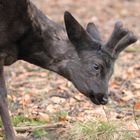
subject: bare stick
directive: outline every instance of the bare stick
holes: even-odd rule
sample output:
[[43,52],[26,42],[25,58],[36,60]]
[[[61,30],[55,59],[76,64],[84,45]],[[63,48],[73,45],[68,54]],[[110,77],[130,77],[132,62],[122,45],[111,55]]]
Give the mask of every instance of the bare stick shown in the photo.
[[[61,123],[56,123],[54,124],[49,124],[38,126],[28,126],[18,127],[14,127],[14,130],[18,132],[18,133],[27,132],[31,132],[37,129],[51,130],[53,130],[59,128],[64,128],[65,126],[65,124]],[[0,129],[1,132],[3,132],[3,129]]]

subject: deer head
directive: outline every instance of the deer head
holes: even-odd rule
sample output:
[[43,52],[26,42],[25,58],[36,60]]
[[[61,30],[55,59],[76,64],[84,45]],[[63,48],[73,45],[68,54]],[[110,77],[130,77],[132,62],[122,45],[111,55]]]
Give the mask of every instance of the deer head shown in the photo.
[[135,42],[136,42],[137,38],[133,35],[133,33],[122,27],[122,23],[118,21],[115,25],[114,30],[109,40],[105,44],[103,43],[98,30],[94,23],[88,23],[86,31],[69,12],[65,12],[64,18],[65,22],[66,30],[69,41],[67,41],[67,45],[69,48],[73,48],[74,49],[70,49],[64,54],[64,58],[59,64],[59,71],[58,73],[62,75],[66,78],[70,80],[81,93],[90,98],[92,102],[98,105],[103,104],[103,105],[107,103],[108,101],[108,83],[111,76],[113,72],[114,64],[114,63],[118,56],[121,51],[131,44]]
[[[61,26],[48,19],[43,13],[38,10],[35,6],[31,5],[30,8],[30,12],[29,16],[32,21],[32,29],[27,32],[24,36],[24,40],[20,40],[19,53],[19,59],[22,59],[26,61],[42,67],[53,71],[61,75],[71,81],[80,92],[91,99],[92,102],[98,105],[102,104],[106,104],[108,101],[108,83],[111,76],[113,72],[114,63],[118,56],[120,52],[132,43],[136,42],[137,38],[133,34],[133,33],[122,27],[122,23],[118,21],[115,25],[114,30],[109,40],[104,44],[101,38],[98,30],[94,23],[89,23],[87,26],[86,31],[78,22],[69,12],[65,12],[64,17],[65,25],[65,29]],[[30,44],[30,47],[27,46]]]

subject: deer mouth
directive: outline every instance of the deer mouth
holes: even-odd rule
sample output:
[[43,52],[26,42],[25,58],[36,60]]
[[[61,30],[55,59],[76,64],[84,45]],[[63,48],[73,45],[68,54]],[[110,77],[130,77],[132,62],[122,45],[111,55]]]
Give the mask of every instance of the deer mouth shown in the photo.
[[91,93],[89,97],[92,102],[97,105],[106,105],[108,102],[108,98],[103,96],[102,97],[98,96],[96,97],[94,94],[93,96],[93,92],[92,95]]

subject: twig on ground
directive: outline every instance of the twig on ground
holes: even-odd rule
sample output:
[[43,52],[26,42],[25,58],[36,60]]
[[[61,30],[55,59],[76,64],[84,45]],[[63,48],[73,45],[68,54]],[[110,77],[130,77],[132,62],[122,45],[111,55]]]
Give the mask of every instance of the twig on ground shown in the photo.
[[64,95],[60,94],[53,94],[48,97],[57,97],[67,99],[72,98],[76,100],[78,102],[83,102],[85,100],[80,100],[75,97],[74,95],[67,93],[63,94]]
[[[53,130],[58,128],[62,128],[63,127],[64,129],[65,125],[64,123],[56,123],[54,124],[49,124],[37,126],[25,126],[21,127],[23,126],[19,127],[14,127],[14,130],[19,133],[27,132],[31,132],[37,129],[51,130]],[[3,129],[0,129],[0,131],[3,131]]]

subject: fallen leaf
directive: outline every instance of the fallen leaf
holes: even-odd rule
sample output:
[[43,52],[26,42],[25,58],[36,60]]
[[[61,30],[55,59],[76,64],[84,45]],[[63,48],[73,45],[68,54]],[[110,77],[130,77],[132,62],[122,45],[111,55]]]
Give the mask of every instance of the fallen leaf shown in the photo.
[[138,102],[134,104],[134,108],[136,109],[140,109],[140,102]]
[[20,104],[24,106],[27,106],[31,101],[31,96],[33,95],[29,94],[24,95],[20,100],[19,103]]
[[66,121],[67,120],[66,117],[62,116],[59,116],[59,121],[62,122]]
[[38,113],[37,118],[40,120],[44,121],[51,122],[51,120],[48,114],[44,113],[40,113],[42,112]]

